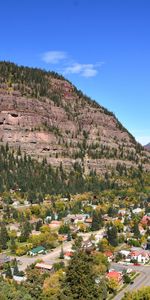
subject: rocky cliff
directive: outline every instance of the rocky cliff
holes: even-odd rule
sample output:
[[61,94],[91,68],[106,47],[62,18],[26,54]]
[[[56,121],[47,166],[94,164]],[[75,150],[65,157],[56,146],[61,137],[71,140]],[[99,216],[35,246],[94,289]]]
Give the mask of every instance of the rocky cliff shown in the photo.
[[66,168],[70,168],[77,159],[84,167],[85,173],[89,173],[90,169],[95,169],[98,173],[102,173],[114,167],[119,163],[124,164],[128,167],[133,166],[143,165],[145,169],[150,169],[150,154],[136,142],[132,135],[124,128],[114,115],[76,89],[72,84],[56,73],[43,71],[38,69],[19,67],[12,63],[0,62],[0,139],[1,143],[8,143],[12,147],[16,149],[20,148],[23,151],[40,160],[46,158],[48,162],[55,166],[62,162]]

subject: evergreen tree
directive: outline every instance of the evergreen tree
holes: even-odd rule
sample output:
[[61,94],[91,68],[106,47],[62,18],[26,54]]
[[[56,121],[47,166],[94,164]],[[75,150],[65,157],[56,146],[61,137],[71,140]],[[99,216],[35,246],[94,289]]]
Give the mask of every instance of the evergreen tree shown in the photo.
[[118,237],[117,230],[116,226],[111,223],[108,225],[107,232],[107,237],[108,241],[110,244],[111,245],[115,247],[118,245]]
[[139,229],[138,222],[135,222],[133,228],[134,237],[138,239],[141,237]]
[[13,271],[13,275],[18,276],[20,272],[19,271],[17,261],[15,258],[14,263],[13,269],[14,267]]
[[31,232],[31,226],[28,220],[25,220],[25,221],[22,225],[20,239],[21,242],[26,242],[29,237],[29,236]]
[[7,249],[7,243],[9,239],[9,235],[8,234],[7,229],[4,223],[1,223],[0,228],[0,243],[1,247],[3,250]]
[[91,230],[93,231],[97,231],[98,230],[102,227],[103,223],[101,212],[95,210],[93,213],[92,222]]
[[66,275],[64,285],[63,291],[63,295],[62,299],[73,299],[71,300],[78,299],[94,300],[102,299],[98,291],[98,288],[95,282],[96,277],[93,271],[92,264],[93,266],[93,259],[91,255],[89,255],[83,251],[80,251],[76,252],[71,260],[69,265],[66,271]]
[[5,274],[6,278],[12,279],[13,277],[10,265],[8,262],[5,268],[7,268],[5,270]]
[[13,237],[11,237],[10,242],[10,249],[12,254],[15,254],[15,252],[17,248],[16,241],[15,243],[15,238]]
[[60,254],[59,258],[62,259],[64,259],[64,253],[63,246],[62,244]]

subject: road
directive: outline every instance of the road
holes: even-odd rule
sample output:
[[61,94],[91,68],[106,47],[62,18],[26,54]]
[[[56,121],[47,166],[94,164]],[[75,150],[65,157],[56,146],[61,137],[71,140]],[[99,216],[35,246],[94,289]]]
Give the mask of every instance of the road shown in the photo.
[[[21,263],[19,266],[19,270],[20,270],[24,271],[27,267],[39,259],[41,259],[45,262],[50,264],[54,264],[55,262],[59,257],[61,249],[61,245],[57,247],[52,251],[46,254],[41,254],[34,257],[26,256],[21,256],[17,258]],[[91,235],[91,234],[96,235],[96,234],[103,235],[104,231],[104,229],[102,229],[100,230],[95,232],[83,233],[77,234],[81,236],[82,236],[83,240],[84,241],[88,240]],[[73,241],[65,242],[63,244],[63,248],[64,252],[71,250],[72,246],[72,245],[74,241],[72,240]]]
[[[150,286],[150,266],[124,266],[125,269],[132,268],[132,270],[133,270],[140,273],[140,275],[134,279],[134,283],[130,285],[130,284],[113,298],[115,300],[121,300],[124,295],[125,292],[136,290],[145,286]],[[115,269],[120,268],[120,265],[115,263],[112,263],[111,265],[112,269],[114,267]]]

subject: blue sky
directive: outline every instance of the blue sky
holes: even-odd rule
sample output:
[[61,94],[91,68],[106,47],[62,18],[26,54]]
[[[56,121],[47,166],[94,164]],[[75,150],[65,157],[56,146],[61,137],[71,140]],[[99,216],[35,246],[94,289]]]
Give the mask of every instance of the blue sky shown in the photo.
[[0,60],[9,60],[24,65],[40,67],[49,70],[54,70],[62,73],[80,89],[85,93],[115,113],[119,119],[137,139],[143,144],[150,142],[150,124],[149,120],[150,108],[150,0],[20,0],[2,0],[0,3]]

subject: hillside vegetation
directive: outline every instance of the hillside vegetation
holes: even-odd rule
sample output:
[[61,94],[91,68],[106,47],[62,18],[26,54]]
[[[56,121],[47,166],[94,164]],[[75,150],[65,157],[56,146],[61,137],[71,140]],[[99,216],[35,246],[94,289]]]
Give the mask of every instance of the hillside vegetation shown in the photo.
[[43,70],[20,66],[7,62],[0,62],[0,139],[2,145],[8,143],[10,147],[16,150],[20,148],[22,152],[41,161],[46,158],[47,162],[56,168],[62,163],[65,169],[70,171],[76,162],[80,165],[86,175],[93,171],[104,175],[108,170],[110,174],[113,168],[114,170],[118,163],[124,165],[128,168],[132,167],[137,168],[142,165],[145,170],[150,170],[150,155],[141,145],[137,143],[132,135],[123,126],[117,119],[115,115],[85,95],[67,80],[62,76],[54,72],[47,72]]

